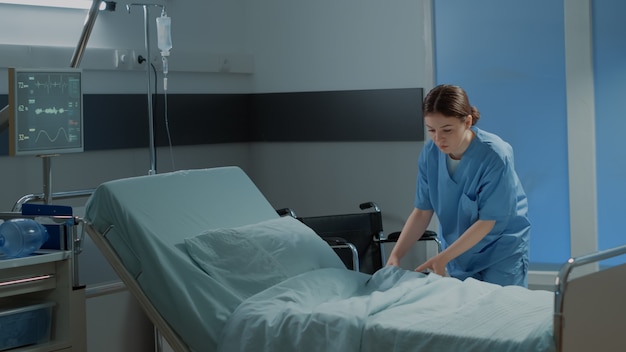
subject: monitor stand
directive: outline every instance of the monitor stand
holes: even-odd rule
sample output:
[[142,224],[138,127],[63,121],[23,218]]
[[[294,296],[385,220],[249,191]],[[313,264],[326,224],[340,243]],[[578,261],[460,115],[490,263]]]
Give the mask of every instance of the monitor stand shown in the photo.
[[36,156],[42,158],[43,172],[43,200],[44,204],[50,204],[52,197],[52,157],[60,156],[58,154],[47,154],[43,155],[38,155]]

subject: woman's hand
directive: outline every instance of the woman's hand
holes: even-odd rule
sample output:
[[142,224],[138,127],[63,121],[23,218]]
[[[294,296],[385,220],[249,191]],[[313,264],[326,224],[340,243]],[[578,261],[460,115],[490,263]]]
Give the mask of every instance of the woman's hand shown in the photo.
[[413,245],[416,242],[420,239],[424,232],[433,215],[433,210],[423,210],[415,208],[409,216],[387,261],[386,266],[400,266],[400,260]]
[[425,272],[429,270],[432,272],[441,276],[446,276],[446,266],[448,262],[444,258],[444,257],[440,255],[436,255],[425,262],[419,266],[414,270],[417,272]]
[[446,266],[450,260],[451,260],[462,254],[475,245],[487,235],[493,228],[495,224],[495,220],[478,220],[473,224],[455,241],[447,248],[443,251],[416,268],[415,271],[422,272],[429,270],[439,275],[444,276],[446,273]]
[[394,266],[399,267],[400,265],[400,261],[397,257],[393,256],[390,256],[387,261],[386,266]]

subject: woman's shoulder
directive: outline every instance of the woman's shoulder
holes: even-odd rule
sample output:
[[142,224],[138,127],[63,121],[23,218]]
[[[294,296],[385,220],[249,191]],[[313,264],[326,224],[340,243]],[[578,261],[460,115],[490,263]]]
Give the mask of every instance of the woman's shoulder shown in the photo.
[[493,133],[482,130],[476,127],[472,127],[479,145],[483,148],[483,153],[488,153],[490,152],[502,159],[505,159],[513,155],[513,151],[511,145],[504,140],[499,136]]

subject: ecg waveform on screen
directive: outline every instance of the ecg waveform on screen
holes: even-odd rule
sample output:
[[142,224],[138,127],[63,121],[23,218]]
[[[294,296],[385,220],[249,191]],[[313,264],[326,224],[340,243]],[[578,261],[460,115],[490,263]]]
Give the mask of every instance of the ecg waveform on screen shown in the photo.
[[50,74],[38,74],[34,75],[28,75],[25,80],[17,82],[18,89],[29,89],[34,95],[34,90],[45,90],[47,94],[59,94],[64,95],[68,94],[71,96],[77,96],[80,90],[79,85],[80,84],[78,79],[69,78],[63,79],[60,75]]
[[55,80],[53,75],[48,75],[42,80],[38,77],[30,76],[26,82],[24,81],[18,82],[18,88],[30,88],[45,89],[49,95],[53,89],[59,89],[63,95],[68,88],[73,88],[71,81],[67,82],[62,80]]
[[[45,138],[51,143],[56,143],[59,138],[64,138],[66,142],[71,142],[76,140],[76,136],[69,134],[63,127],[59,127],[54,136],[52,136],[45,130],[39,130],[36,135],[34,142],[39,143],[40,138]],[[20,140],[27,140],[31,138],[24,135],[20,135]]]
[[38,81],[34,82],[35,87],[39,89],[43,88],[48,90],[49,93],[51,89],[60,89],[62,93],[68,86],[68,84],[64,82],[60,81],[61,82],[52,81],[49,75],[48,77],[48,81],[44,81],[42,82]]

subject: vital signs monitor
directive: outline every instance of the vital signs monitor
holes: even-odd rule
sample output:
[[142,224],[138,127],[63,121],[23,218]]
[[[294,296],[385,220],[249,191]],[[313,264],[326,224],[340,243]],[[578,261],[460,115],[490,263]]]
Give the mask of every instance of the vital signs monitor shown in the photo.
[[9,68],[9,155],[49,155],[80,152],[84,151],[83,126],[83,106],[81,76],[83,71],[75,68],[53,69]]

